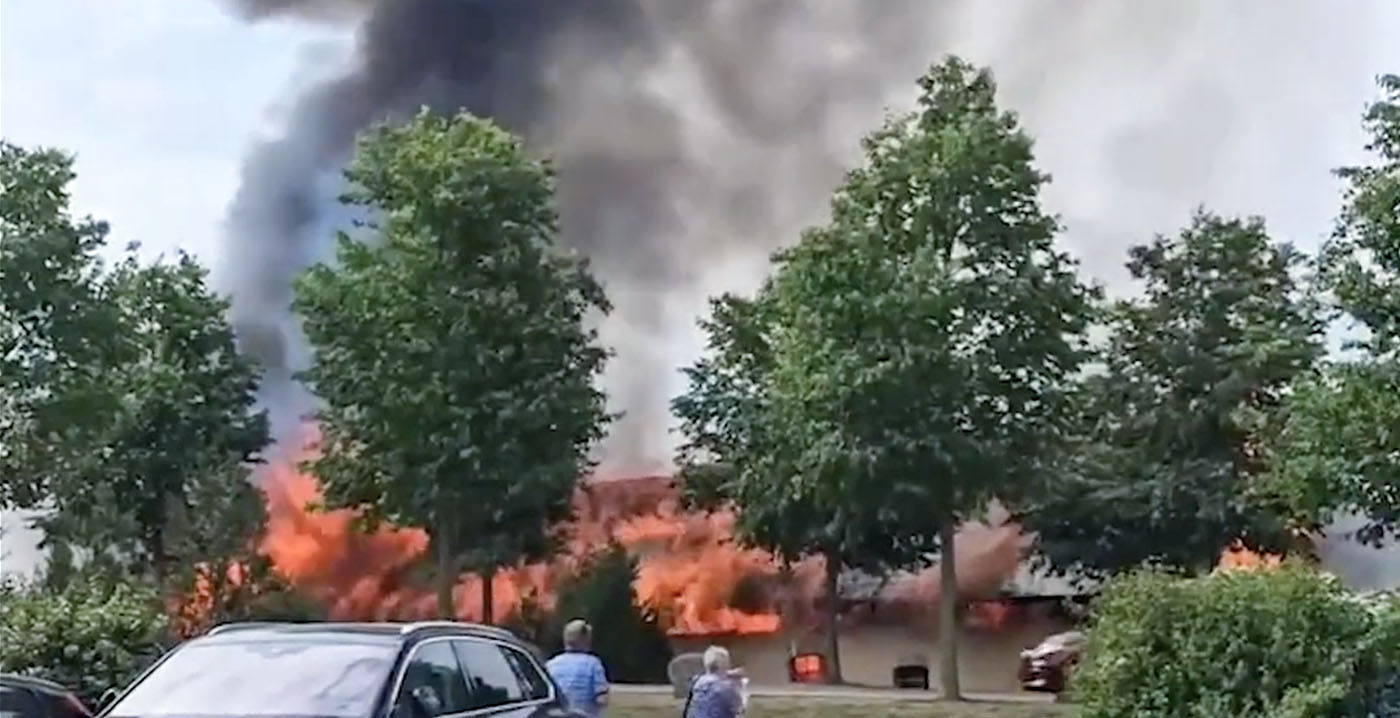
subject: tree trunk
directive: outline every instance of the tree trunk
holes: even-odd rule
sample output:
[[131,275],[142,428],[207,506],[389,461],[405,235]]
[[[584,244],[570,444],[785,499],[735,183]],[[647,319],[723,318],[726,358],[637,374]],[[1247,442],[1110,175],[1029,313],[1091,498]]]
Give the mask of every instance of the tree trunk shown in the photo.
[[437,572],[436,580],[438,617],[443,620],[454,620],[456,616],[453,595],[457,577],[454,568],[455,561],[445,531],[432,538],[437,548]]
[[497,570],[493,567],[485,568],[481,573],[482,599],[482,623],[489,625],[494,624],[494,576]]
[[171,586],[167,586],[170,560],[166,550],[163,526],[155,525],[148,528],[147,533],[146,548],[150,557],[152,575],[157,586],[163,591],[170,590]]
[[840,658],[838,625],[839,613],[839,594],[838,579],[843,564],[835,552],[827,552],[825,556],[826,570],[825,640],[826,644],[825,654],[827,661],[827,681],[832,684],[843,684],[843,676]]
[[955,556],[955,538],[956,524],[948,520],[940,530],[940,576],[939,607],[940,677],[941,697],[945,700],[962,701],[959,676],[957,649],[958,621],[957,615],[958,597]]

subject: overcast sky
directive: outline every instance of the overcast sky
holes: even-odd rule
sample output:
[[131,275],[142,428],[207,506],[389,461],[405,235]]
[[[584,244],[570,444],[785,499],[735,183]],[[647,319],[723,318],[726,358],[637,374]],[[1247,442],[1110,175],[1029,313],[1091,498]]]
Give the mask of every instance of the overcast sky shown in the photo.
[[150,254],[182,248],[212,262],[219,221],[234,189],[241,155],[251,139],[276,124],[278,103],[289,96],[305,72],[332,65],[345,46],[343,32],[292,23],[245,24],[227,16],[219,3],[208,0],[15,0],[5,3],[0,18],[0,131],[8,142],[55,146],[78,154],[74,208],[111,221],[117,251],[129,240],[139,240]]
[[[1181,224],[1190,205],[1203,201],[1228,211],[1266,214],[1276,235],[1311,248],[1326,233],[1336,208],[1336,186],[1327,169],[1359,157],[1358,117],[1379,72],[1400,72],[1400,1],[1245,0],[1229,3],[1154,0],[1207,9],[1177,14],[1193,23],[1160,27],[1138,21],[1141,38],[1126,37],[1099,6],[1071,28],[1041,32],[1067,60],[1060,71],[1044,65],[1045,51],[1014,32],[1033,0],[972,3],[952,49],[992,65],[1038,140],[1042,163],[1057,178],[1048,198],[1070,225],[1069,239],[1092,270],[1110,273],[1121,264],[1121,246]],[[235,188],[242,153],[259,135],[277,130],[280,109],[312,77],[343,67],[349,45],[347,30],[286,22],[250,25],[228,16],[215,0],[7,0],[0,15],[0,132],[10,143],[57,146],[77,154],[74,209],[111,221],[115,248],[139,239],[148,255],[184,248],[209,263],[217,260],[222,217]],[[10,567],[30,561],[25,539],[11,535],[4,547]],[[1190,42],[1163,42],[1159,57],[1151,42],[1185,36]],[[1077,8],[1090,8],[1089,0],[1058,0]],[[6,531],[17,529],[13,515],[5,518]]]

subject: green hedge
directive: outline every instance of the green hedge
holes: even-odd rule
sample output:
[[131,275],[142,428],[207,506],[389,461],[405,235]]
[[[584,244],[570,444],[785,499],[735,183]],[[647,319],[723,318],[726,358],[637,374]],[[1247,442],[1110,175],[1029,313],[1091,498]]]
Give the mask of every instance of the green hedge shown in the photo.
[[1365,603],[1346,591],[1334,580],[1299,565],[1277,571],[1233,572],[1186,580],[1154,572],[1137,573],[1112,583],[1095,606],[1085,658],[1072,683],[1073,696],[1082,704],[1084,718],[1121,718],[1147,715],[1198,718],[1313,718],[1363,716],[1400,716],[1400,712],[1386,707],[1386,691],[1393,691],[1400,622],[1394,602]]
[[82,581],[57,592],[29,586],[9,586],[0,590],[0,671],[50,679],[73,689],[91,703],[108,688],[124,686],[167,648],[169,636],[167,619],[155,594],[131,585],[104,586]]

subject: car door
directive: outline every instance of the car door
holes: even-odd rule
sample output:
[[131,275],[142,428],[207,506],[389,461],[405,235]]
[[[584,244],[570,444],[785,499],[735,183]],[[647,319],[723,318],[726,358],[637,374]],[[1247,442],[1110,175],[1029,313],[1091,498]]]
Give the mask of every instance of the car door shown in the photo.
[[48,714],[43,702],[29,690],[21,687],[0,685],[0,718],[48,718]]
[[552,687],[535,661],[520,650],[502,643],[485,639],[454,639],[453,645],[464,672],[471,697],[471,708],[483,714],[503,718],[561,718],[572,715],[556,698]]

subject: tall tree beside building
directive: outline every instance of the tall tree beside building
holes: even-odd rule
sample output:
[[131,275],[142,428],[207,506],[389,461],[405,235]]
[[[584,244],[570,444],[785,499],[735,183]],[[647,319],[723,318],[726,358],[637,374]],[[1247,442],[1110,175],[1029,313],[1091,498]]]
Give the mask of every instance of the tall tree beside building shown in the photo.
[[547,164],[528,156],[518,140],[490,122],[464,114],[443,117],[424,110],[406,124],[376,127],[363,136],[346,174],[353,188],[345,200],[373,216],[368,242],[340,234],[336,263],[313,266],[297,283],[295,304],[314,350],[314,361],[303,377],[321,400],[322,454],[309,467],[322,482],[328,505],[365,508],[367,518],[427,529],[437,569],[439,610],[446,617],[454,614],[452,589],[461,570],[476,570],[484,577],[483,618],[493,621],[490,582],[496,568],[549,551],[551,526],[568,517],[573,489],[590,467],[589,454],[611,418],[595,382],[608,356],[587,324],[610,306],[584,262],[558,247],[552,174]]
[[785,553],[817,553],[834,559],[829,563],[871,562],[894,568],[919,564],[933,551],[942,553],[941,684],[946,698],[960,698],[956,653],[956,585],[953,538],[957,524],[981,512],[995,496],[1013,496],[1057,452],[1068,413],[1067,385],[1086,356],[1083,339],[1096,292],[1079,281],[1074,261],[1053,245],[1058,223],[1040,207],[1039,192],[1048,179],[1033,166],[1032,142],[1013,115],[998,109],[990,72],[952,57],[922,77],[915,112],[893,117],[863,142],[864,158],[832,199],[832,220],[775,256],[773,276],[753,300],[722,298],[707,325],[711,352],[690,370],[691,390],[675,403],[690,437],[689,463],[715,462],[724,468],[713,492],[735,501],[745,537]]
[[1081,435],[1039,505],[1024,515],[1028,527],[1038,533],[1040,552],[1055,568],[1089,574],[1106,574],[1152,562],[1198,572],[1211,570],[1230,543],[1240,540],[1253,549],[1282,552],[1290,547],[1289,512],[1270,495],[1264,440],[1275,422],[1289,383],[1310,370],[1323,352],[1321,337],[1324,324],[1304,277],[1308,260],[1287,245],[1272,242],[1261,220],[1226,219],[1199,210],[1182,233],[1130,249],[1128,268],[1142,290],[1138,296],[1115,303],[1105,319],[1109,335],[1101,369],[1085,381],[1081,395]]

